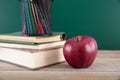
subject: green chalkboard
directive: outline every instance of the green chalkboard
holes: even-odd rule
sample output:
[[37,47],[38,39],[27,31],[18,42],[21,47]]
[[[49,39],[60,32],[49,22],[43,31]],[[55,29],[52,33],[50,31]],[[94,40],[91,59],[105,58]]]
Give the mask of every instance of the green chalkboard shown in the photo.
[[[99,47],[99,49],[118,49],[120,50],[120,28],[120,0],[54,0],[52,12],[52,16],[53,20],[52,21],[53,27],[53,31],[63,31],[67,33],[67,38],[70,38],[74,36],[81,35],[88,35],[92,36],[97,40]],[[19,31],[22,29],[21,24],[21,18],[20,14],[21,14],[19,1],[17,0],[0,0],[0,33],[4,33],[8,32]]]
[[0,33],[12,32],[13,31],[21,30],[21,19],[20,14],[21,14],[19,1],[17,0],[0,0]]

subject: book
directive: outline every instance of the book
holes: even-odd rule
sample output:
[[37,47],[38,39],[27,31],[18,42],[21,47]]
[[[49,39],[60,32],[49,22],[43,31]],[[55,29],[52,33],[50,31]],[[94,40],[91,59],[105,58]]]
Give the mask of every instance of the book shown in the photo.
[[63,32],[53,32],[51,36],[23,36],[21,32],[17,32],[13,33],[5,34],[0,34],[0,42],[14,42],[12,43],[17,42],[22,42],[35,43],[39,43],[52,42],[56,42],[54,41],[58,42],[56,41],[61,41],[65,40],[66,36],[67,35]]
[[32,70],[35,70],[40,68],[43,67],[55,64],[62,62],[66,61],[65,60],[63,54],[63,48],[58,48],[49,50],[41,51],[38,49],[37,50],[31,49],[20,49],[4,48],[0,47],[0,61],[8,62],[9,63],[19,66]]
[[26,44],[22,44],[10,43],[4,43],[0,42],[0,47],[6,48],[19,49],[38,49],[43,51],[44,50],[48,50],[56,48],[60,48],[63,47],[63,46],[66,41],[61,41],[57,42],[48,43],[40,44],[36,44],[32,45],[28,44],[30,45]]

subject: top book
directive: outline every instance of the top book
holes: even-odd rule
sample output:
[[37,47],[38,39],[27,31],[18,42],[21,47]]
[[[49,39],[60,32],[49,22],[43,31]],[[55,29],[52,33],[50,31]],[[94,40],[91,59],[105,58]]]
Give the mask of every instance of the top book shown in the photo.
[[13,42],[14,43],[15,42],[19,42],[17,43],[22,42],[35,43],[42,43],[51,42],[62,41],[66,39],[66,34],[63,32],[53,32],[51,36],[24,36],[23,37],[22,32],[16,32],[14,33],[4,34],[0,34],[0,41],[5,42]]

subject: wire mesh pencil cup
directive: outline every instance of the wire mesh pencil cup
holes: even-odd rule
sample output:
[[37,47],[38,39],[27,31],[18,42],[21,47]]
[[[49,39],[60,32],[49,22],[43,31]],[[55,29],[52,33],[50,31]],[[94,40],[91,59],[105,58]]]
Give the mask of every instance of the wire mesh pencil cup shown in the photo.
[[19,0],[21,4],[21,8],[22,24],[22,28],[23,26],[22,31],[23,35],[32,36],[41,36],[48,35],[52,35],[52,19],[51,15],[52,5],[53,0]]

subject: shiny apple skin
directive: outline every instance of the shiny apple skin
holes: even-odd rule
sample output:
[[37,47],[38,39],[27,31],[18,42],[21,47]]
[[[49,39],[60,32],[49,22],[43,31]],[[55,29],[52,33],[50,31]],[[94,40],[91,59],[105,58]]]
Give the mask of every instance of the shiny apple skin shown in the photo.
[[64,43],[63,53],[65,58],[69,65],[70,65],[75,68],[86,68],[90,66],[91,66],[91,65],[94,61],[96,57],[98,49],[98,46],[96,41],[93,37],[89,36],[77,36],[75,37],[74,37],[66,41],[65,45]]

